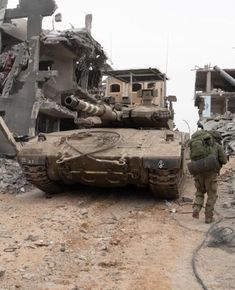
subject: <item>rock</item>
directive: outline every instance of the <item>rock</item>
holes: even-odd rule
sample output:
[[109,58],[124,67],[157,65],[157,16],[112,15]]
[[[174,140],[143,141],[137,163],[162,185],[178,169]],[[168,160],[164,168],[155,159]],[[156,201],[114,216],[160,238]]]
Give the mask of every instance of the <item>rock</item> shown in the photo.
[[101,246],[100,250],[103,251],[108,251],[108,248],[105,244]]
[[80,210],[80,214],[83,215],[83,216],[88,214],[88,210],[84,208]]
[[15,214],[10,217],[13,219],[17,219],[19,216]]
[[226,209],[231,208],[231,203],[230,202],[226,202],[221,206]]
[[115,267],[119,264],[118,263],[117,261],[106,261],[108,262],[105,261],[101,262],[97,265],[104,268]]
[[116,238],[114,240],[113,238],[110,242],[111,245],[118,245],[120,243],[120,239]]
[[34,278],[34,274],[30,273],[26,273],[22,275],[22,278],[28,280],[32,280]]
[[89,226],[88,223],[82,223],[80,227],[80,232],[85,233],[89,232],[88,231]]
[[80,232],[86,234],[89,232],[85,229],[83,228],[80,228]]
[[49,268],[51,269],[55,268],[56,264],[55,262],[49,262],[48,265]]
[[6,270],[4,268],[0,266],[0,277],[3,277],[5,274]]
[[37,236],[30,234],[25,240],[25,241],[29,241],[36,242],[39,238],[39,236]]
[[171,214],[172,213],[176,213],[177,212],[176,208],[171,208],[173,209],[170,209]]
[[78,259],[83,261],[87,261],[87,258],[85,256],[81,255],[77,255],[77,257]]
[[85,272],[89,272],[90,271],[89,267],[84,267],[80,269],[80,271]]
[[44,247],[45,245],[45,247],[49,246],[50,243],[43,240],[39,240],[39,241],[34,243],[35,246],[40,247]]
[[63,252],[65,252],[66,248],[66,244],[65,243],[61,243],[60,251]]

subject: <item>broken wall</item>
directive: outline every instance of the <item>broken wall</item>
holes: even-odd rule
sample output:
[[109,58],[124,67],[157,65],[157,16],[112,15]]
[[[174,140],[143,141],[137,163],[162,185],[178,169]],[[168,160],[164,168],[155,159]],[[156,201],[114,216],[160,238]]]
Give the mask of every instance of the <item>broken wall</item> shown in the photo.
[[[0,57],[3,61],[0,70],[0,82],[2,86],[0,98],[0,112],[11,131],[17,136],[22,135],[33,136],[43,129],[47,132],[60,130],[62,121],[67,121],[69,125],[63,124],[63,128],[74,129],[74,124],[73,120],[78,116],[63,105],[63,100],[64,96],[76,93],[81,85],[85,92],[96,86],[97,91],[101,82],[102,70],[106,61],[106,56],[101,46],[92,37],[88,31],[84,30],[74,30],[62,32],[41,30],[41,19],[37,15],[46,16],[51,15],[55,10],[55,1],[49,0],[45,3],[38,0],[22,0],[16,9],[6,9],[5,12],[6,21],[11,21],[12,18],[29,17],[27,21],[28,25],[27,41],[18,40],[11,36],[5,33],[2,39],[2,53]],[[11,150],[6,142],[0,132],[0,153],[7,153],[11,154]],[[13,58],[12,53],[15,43],[18,43],[18,53]],[[80,70],[80,77],[77,76],[76,72],[78,65]]]

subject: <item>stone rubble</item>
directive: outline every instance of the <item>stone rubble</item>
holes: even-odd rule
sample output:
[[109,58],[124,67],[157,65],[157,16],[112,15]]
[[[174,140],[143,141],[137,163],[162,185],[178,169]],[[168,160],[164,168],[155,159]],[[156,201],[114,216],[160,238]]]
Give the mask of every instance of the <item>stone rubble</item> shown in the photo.
[[26,180],[20,166],[17,161],[13,160],[15,159],[10,159],[0,158],[0,193],[5,193],[16,194],[23,193],[31,189],[32,189],[32,185],[28,182]]
[[209,130],[214,130],[218,131],[221,135],[223,139],[223,147],[225,148],[227,155],[232,156],[230,155],[235,155],[235,115],[230,113],[226,113],[228,114],[215,116],[214,118],[208,118],[200,122],[204,129]]

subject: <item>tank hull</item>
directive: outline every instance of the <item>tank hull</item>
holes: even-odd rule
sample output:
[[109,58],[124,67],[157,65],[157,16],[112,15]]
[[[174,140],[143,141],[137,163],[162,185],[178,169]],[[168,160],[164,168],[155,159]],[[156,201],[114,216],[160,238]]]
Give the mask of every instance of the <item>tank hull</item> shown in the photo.
[[78,130],[57,133],[45,134],[42,141],[33,140],[26,145],[18,155],[19,162],[24,170],[26,174],[27,179],[37,186],[45,191],[51,191],[46,189],[38,183],[40,170],[44,172],[43,177],[47,176],[47,183],[52,182],[56,185],[63,184],[73,184],[77,183],[94,186],[105,187],[118,187],[133,184],[137,186],[150,187],[153,192],[156,196],[167,198],[176,198],[179,194],[179,188],[184,175],[185,165],[185,148],[184,144],[187,137],[184,133],[161,130],[107,129],[100,129]]

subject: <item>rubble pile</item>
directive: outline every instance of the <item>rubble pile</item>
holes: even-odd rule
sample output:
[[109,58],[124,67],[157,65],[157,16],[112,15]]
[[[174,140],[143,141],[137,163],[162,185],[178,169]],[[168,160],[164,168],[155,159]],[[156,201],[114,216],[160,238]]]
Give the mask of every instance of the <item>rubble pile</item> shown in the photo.
[[218,130],[221,134],[223,138],[223,142],[227,153],[229,154],[227,155],[235,155],[235,123],[233,120],[233,123],[228,123],[223,126]]
[[10,159],[0,158],[0,193],[6,193],[17,194],[22,193],[32,188],[32,185],[26,181],[20,166],[15,160]]
[[235,118],[234,114],[230,114],[228,117],[228,115],[224,116],[224,115],[216,117],[213,119],[207,119],[203,121],[200,122],[205,130],[215,130],[221,133],[221,135],[223,138],[223,145],[226,151],[227,155],[235,155]]
[[228,163],[222,171],[222,174],[218,177],[219,183],[219,190],[218,190],[220,198],[219,199],[219,203],[223,209],[227,209],[227,213],[228,215],[228,210],[232,210],[232,214],[234,214],[235,206],[235,172],[234,168],[235,160],[233,156]]

